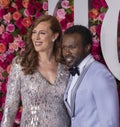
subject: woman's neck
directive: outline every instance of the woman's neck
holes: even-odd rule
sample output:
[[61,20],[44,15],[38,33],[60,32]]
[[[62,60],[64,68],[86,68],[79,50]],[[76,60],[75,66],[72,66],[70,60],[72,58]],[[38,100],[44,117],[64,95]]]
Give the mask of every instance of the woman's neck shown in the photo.
[[39,53],[39,64],[45,64],[56,63],[55,56],[54,57],[53,53],[45,52],[47,53]]

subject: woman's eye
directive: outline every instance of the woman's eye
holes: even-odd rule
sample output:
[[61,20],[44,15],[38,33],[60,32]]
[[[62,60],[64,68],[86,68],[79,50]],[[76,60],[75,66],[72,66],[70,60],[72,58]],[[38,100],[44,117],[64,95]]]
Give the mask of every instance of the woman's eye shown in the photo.
[[37,32],[33,31],[32,30],[32,34],[35,34]]
[[44,34],[43,35],[47,33],[43,32],[40,32],[40,34]]

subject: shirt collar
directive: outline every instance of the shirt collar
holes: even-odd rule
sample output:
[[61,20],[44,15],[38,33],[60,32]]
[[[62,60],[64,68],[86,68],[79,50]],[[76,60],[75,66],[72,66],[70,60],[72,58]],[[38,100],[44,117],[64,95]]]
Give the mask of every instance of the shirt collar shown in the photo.
[[79,65],[78,65],[80,73],[82,72],[85,66],[91,58],[92,59],[94,60],[93,56],[90,54],[89,55],[85,57]]

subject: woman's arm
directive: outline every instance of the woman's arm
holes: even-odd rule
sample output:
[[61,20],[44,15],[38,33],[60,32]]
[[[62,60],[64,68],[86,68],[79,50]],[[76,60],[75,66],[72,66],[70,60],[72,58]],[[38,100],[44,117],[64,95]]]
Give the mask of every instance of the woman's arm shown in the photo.
[[3,118],[2,117],[1,127],[12,127],[13,125],[16,114],[18,107],[20,99],[20,65],[15,62],[15,58],[12,63],[12,65],[9,76],[7,86],[7,92],[5,104]]

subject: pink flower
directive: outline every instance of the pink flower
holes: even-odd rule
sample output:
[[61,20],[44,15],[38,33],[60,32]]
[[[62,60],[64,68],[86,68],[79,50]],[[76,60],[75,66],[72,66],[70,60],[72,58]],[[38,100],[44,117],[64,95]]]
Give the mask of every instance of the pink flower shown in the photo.
[[47,11],[48,9],[48,2],[43,2],[43,7],[42,5],[43,10]]
[[7,64],[4,60],[3,62],[1,61],[0,60],[0,65],[5,71],[7,67]]
[[72,27],[73,26],[73,22],[69,22],[68,24],[67,22],[67,28]]
[[14,54],[8,54],[6,57],[7,61],[10,63],[11,63],[13,58],[14,58]]
[[65,30],[67,26],[67,21],[68,20],[64,19],[63,20],[62,19],[60,23],[62,27],[62,29],[64,29]]
[[24,26],[20,28],[20,34],[25,35],[27,31],[25,27]]
[[58,9],[57,12],[57,17],[59,17],[61,19],[65,19],[65,17],[66,13],[64,9]]
[[37,18],[41,16],[42,15],[40,11],[37,11],[35,15],[35,18]]
[[19,20],[22,16],[20,12],[18,11],[17,11],[13,13],[12,16],[15,21]]
[[[3,53],[1,54],[0,55],[0,61],[4,62],[6,59],[6,58]],[[1,73],[1,72],[0,71],[0,73]]]
[[63,0],[61,3],[62,8],[68,9],[70,6],[69,5],[69,1],[67,0]]
[[20,41],[18,46],[21,48],[24,47],[25,43],[24,45],[24,41]]
[[30,15],[28,9],[25,9],[24,11],[24,15],[27,17],[31,16]]
[[7,14],[3,16],[3,18],[6,22],[10,23],[12,16],[11,18],[11,13],[7,13]]
[[2,108],[4,109],[6,96],[3,96],[2,99]]
[[34,10],[35,12],[34,7],[32,4],[28,4],[28,8],[27,8],[30,15],[33,15],[35,13]]
[[103,21],[105,14],[106,13],[100,13],[98,17],[98,20]]
[[37,10],[41,11],[42,9],[42,4],[39,2],[35,2],[34,6],[35,10]]
[[11,65],[10,63],[7,67],[7,70],[6,68],[8,75],[10,73]]
[[22,21],[22,25],[26,28],[30,26],[32,23],[32,21],[30,17],[25,17]]
[[18,8],[16,4],[17,3],[12,2],[11,5],[11,7],[16,8],[14,9],[18,10]]
[[19,10],[23,8],[22,1],[20,0],[16,0],[15,3],[17,7],[18,11]]
[[1,85],[1,90],[4,95],[6,92],[6,85],[7,84],[3,83]]
[[22,18],[18,19],[16,22],[16,26],[20,29],[23,27],[22,22]]
[[13,42],[13,38],[14,39],[12,34],[8,33],[9,32],[4,32],[2,35],[3,40],[4,39],[3,43],[7,44]]
[[29,0],[22,0],[22,4],[24,8],[27,8],[29,3]]
[[93,8],[100,9],[102,7],[107,8],[107,4],[106,4],[105,0],[92,0],[92,4],[91,2]]
[[3,17],[6,13],[4,9],[0,9],[0,19],[4,18]]
[[8,12],[13,13],[17,10],[13,7],[9,7],[8,10]]
[[0,53],[4,53],[6,50],[6,46],[2,43],[0,43]]
[[96,25],[92,25],[94,26],[90,26],[90,30],[94,36],[96,33]]
[[15,27],[14,24],[8,24],[6,28],[6,31],[10,32],[14,32],[15,31]]
[[74,17],[73,13],[69,14],[66,14],[66,18],[67,22],[73,22],[73,17]]
[[9,43],[9,49],[12,49],[16,51],[18,50],[18,43],[14,42],[16,43]]
[[[3,113],[1,111],[0,114],[0,122],[2,119]],[[1,99],[0,102],[2,102]],[[0,107],[1,107],[1,106],[0,105]]]
[[0,27],[0,34],[2,34],[5,30],[5,28],[3,24],[1,24]]
[[18,47],[22,48],[23,46],[24,48],[24,41],[23,41],[21,36],[19,34],[16,38],[15,36],[14,42],[18,43]]
[[98,26],[97,24],[96,32],[100,39],[100,37],[101,25],[100,23]]

